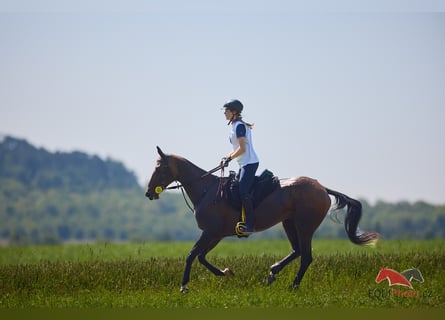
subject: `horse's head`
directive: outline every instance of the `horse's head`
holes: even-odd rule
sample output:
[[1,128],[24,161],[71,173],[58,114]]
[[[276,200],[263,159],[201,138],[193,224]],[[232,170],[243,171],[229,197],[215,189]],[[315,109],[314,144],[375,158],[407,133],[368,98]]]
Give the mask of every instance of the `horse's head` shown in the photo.
[[379,283],[388,277],[388,274],[391,270],[387,268],[381,268],[375,280],[376,283]]
[[159,195],[169,184],[175,180],[174,175],[172,171],[170,157],[164,154],[161,149],[157,146],[157,150],[160,156],[160,158],[157,162],[153,173],[147,186],[145,195],[151,200],[155,199],[159,199]]
[[402,272],[401,273],[407,280],[411,282],[413,279],[422,283],[424,282],[424,279],[422,274],[418,268],[412,267],[412,268],[405,270]]

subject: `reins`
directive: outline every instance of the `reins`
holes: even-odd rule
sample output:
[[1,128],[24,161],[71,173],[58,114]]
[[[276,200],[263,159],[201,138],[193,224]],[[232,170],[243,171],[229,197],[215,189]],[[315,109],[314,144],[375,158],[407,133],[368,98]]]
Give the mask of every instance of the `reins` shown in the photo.
[[[191,211],[193,214],[194,210],[187,199],[187,198],[185,195],[184,189],[183,185],[178,183],[178,181],[176,181],[176,186],[165,187],[164,189],[167,190],[180,189],[183,196],[185,202],[188,207]],[[199,180],[204,178],[208,176],[217,171],[222,170],[222,176],[224,173],[224,166],[220,165],[218,165],[218,166],[214,168],[202,175],[199,179]]]
[[166,187],[165,189],[169,190],[174,189],[180,189],[185,202],[188,207],[191,211],[192,213],[194,212],[194,208],[192,208],[192,207],[187,199],[186,195],[185,197],[184,187],[177,182],[179,181],[176,181],[177,186]]

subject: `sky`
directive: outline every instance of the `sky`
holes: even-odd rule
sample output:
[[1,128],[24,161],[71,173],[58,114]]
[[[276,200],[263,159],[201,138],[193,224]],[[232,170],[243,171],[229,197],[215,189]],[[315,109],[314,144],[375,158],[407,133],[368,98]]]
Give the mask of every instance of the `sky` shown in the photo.
[[[157,159],[156,146],[160,146],[164,152],[183,156],[204,169],[214,168],[231,149],[228,137],[229,129],[221,108],[227,100],[236,98],[244,103],[244,119],[255,124],[253,133],[254,146],[260,158],[259,173],[266,168],[281,178],[310,175],[328,188],[369,201],[425,201],[435,204],[445,204],[443,184],[445,177],[445,5],[443,1],[314,1],[308,6],[301,1],[110,1],[0,0],[0,134],[21,138],[50,151],[80,151],[120,161],[136,174],[141,185],[146,185]],[[238,170],[234,161],[229,169]]]

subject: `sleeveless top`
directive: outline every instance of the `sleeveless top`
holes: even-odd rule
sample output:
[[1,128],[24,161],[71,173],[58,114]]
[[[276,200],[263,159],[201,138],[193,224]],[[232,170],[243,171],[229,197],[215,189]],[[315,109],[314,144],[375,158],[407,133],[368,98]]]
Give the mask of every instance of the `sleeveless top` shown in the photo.
[[244,165],[255,163],[259,163],[259,159],[254,149],[252,141],[251,130],[248,126],[241,121],[235,121],[231,126],[231,130],[230,134],[229,139],[233,147],[233,150],[235,150],[239,147],[238,138],[241,137],[246,137],[246,149],[244,153],[238,157],[236,159],[240,166],[241,167],[246,166]]

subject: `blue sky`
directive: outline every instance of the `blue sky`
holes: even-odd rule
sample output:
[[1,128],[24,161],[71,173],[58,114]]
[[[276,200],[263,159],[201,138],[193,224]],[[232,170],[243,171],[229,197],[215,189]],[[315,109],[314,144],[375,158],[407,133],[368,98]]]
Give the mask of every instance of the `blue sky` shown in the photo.
[[338,1],[335,6],[325,1],[317,1],[305,8],[303,2],[281,1],[210,2],[198,1],[40,1],[0,1],[0,133],[19,137],[52,151],[78,150],[121,161],[137,174],[141,184],[145,184],[153,169],[157,144],[167,152],[184,156],[204,169],[213,168],[230,150],[227,125],[221,107],[227,99],[238,98],[245,104],[245,119],[254,123],[254,144],[261,159],[260,170],[268,168],[281,177],[308,175],[330,188],[371,201],[424,201],[445,204],[442,184],[445,178],[445,89],[445,22],[444,5],[437,1],[360,2]]

